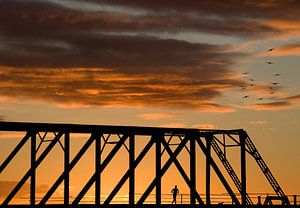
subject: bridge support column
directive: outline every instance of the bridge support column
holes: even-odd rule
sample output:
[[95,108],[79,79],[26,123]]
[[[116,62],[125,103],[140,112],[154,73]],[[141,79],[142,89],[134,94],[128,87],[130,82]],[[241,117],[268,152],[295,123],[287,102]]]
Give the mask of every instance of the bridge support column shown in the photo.
[[69,205],[69,181],[70,171],[69,167],[70,153],[70,134],[69,132],[65,132],[64,145],[64,171],[66,172],[64,180],[64,204],[65,206]]
[[242,186],[241,191],[241,195],[242,205],[246,205],[246,171],[246,142],[247,136],[244,131],[242,131],[239,136],[241,149],[241,184]]
[[[99,134],[95,135],[95,170],[97,170],[98,166],[102,165],[101,164],[101,135],[97,135]],[[101,173],[100,173],[96,176],[95,183],[95,204],[98,205],[100,204],[101,200]]]
[[206,160],[206,204],[209,205],[211,204],[211,197],[210,199],[211,192],[210,188],[211,182],[211,150],[211,140],[213,139],[213,135],[211,134],[209,134],[205,137],[206,141],[206,149],[207,153]]
[[135,202],[135,168],[134,164],[135,160],[135,137],[134,135],[130,135],[129,142],[129,167],[130,171],[129,182],[129,204],[132,206],[134,206]]
[[195,139],[196,141],[195,135],[190,135],[190,179],[191,183],[190,192],[190,201],[191,205],[195,205],[196,201],[196,160],[195,143]]
[[36,178],[36,134],[35,132],[31,132],[31,167],[30,184],[30,205],[33,206],[35,205],[35,196]]
[[161,179],[160,175],[161,167],[161,140],[165,138],[164,137],[163,135],[158,135],[156,139],[156,157],[155,155],[156,161],[156,205],[161,205]]

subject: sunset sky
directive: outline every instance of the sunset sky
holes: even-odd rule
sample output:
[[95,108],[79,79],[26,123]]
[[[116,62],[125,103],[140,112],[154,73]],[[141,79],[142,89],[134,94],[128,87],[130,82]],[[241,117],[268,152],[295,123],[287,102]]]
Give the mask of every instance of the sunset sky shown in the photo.
[[[157,1],[138,0],[0,0],[0,120],[7,121],[118,125],[223,129],[242,128],[246,130],[286,193],[291,194],[300,194],[300,110],[300,0],[190,0],[186,1],[172,0]],[[250,191],[259,191],[258,182],[249,186]],[[0,180],[13,180],[13,178],[0,176]],[[251,171],[255,176],[258,169]]]

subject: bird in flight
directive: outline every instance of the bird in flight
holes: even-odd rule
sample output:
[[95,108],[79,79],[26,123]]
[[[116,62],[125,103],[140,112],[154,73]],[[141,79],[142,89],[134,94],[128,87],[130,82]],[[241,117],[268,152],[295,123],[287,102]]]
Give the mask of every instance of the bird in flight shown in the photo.
[[247,72],[243,72],[245,73],[242,73],[242,75],[246,75],[250,73]]
[[281,74],[280,73],[276,73],[276,74],[273,75],[275,76],[280,76]]
[[249,78],[249,79],[252,83],[254,80],[255,79]]
[[261,100],[265,99],[261,97],[256,100]]
[[277,85],[280,83],[276,82],[274,82],[270,84]]
[[242,85],[243,86],[239,86],[244,90],[246,90],[246,86]]
[[270,64],[274,64],[274,62],[268,61],[265,63]]
[[249,95],[245,95],[243,98],[245,99],[251,97]]
[[267,50],[269,51],[267,52],[270,52],[276,49],[272,48],[271,48]]

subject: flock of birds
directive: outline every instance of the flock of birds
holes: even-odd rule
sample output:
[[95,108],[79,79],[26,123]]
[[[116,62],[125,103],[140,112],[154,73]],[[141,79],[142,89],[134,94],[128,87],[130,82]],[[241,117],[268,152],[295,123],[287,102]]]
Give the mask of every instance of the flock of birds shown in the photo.
[[[252,87],[255,86],[255,81],[254,79],[249,77],[249,73],[247,72],[242,73],[242,74],[248,82],[250,82],[251,83],[247,86],[248,85],[242,85],[240,86],[241,88],[244,92],[248,92],[248,87]],[[269,94],[272,95],[276,93],[276,91],[279,87],[279,82],[271,82],[269,88]],[[282,75],[279,73],[274,73],[273,75],[274,77],[278,77]],[[251,95],[247,94],[242,97],[245,99],[250,98],[250,96]],[[264,97],[260,97],[256,99],[260,101],[261,101],[265,99]],[[274,62],[272,61],[266,61],[267,64],[274,64]],[[269,50],[268,48],[268,52],[271,52],[275,50],[274,48],[270,48]]]

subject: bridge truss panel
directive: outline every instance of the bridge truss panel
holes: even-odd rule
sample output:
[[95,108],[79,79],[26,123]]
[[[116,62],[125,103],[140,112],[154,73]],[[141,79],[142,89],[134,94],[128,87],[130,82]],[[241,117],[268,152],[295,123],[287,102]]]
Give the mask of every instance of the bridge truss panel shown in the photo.
[[[245,156],[246,150],[254,157],[274,189],[276,194],[281,197],[286,197],[255,147],[246,132],[240,129],[234,130],[210,130],[167,128],[138,127],[118,126],[90,125],[58,124],[0,122],[0,132],[23,132],[24,136],[7,157],[0,165],[0,175],[5,169],[11,163],[26,143],[30,143],[30,167],[2,202],[3,206],[9,205],[26,182],[30,182],[29,206],[39,205],[43,206],[49,204],[49,200],[62,184],[64,185],[64,194],[61,204],[65,206],[75,206],[84,203],[84,197],[94,186],[94,205],[108,205],[112,203],[121,189],[128,183],[128,205],[133,206],[144,204],[155,189],[156,196],[153,202],[158,205],[163,204],[161,186],[165,174],[174,164],[189,189],[189,205],[211,205],[210,184],[210,173],[212,168],[235,205],[248,205],[253,203],[246,191],[246,169]],[[63,149],[63,159],[64,163],[63,170],[43,196],[37,198],[36,191],[37,169],[49,155],[56,145]],[[120,178],[109,194],[104,198],[101,187],[102,175],[122,149],[128,151],[128,168]],[[84,185],[79,191],[77,195],[71,197],[70,190],[70,175],[81,159],[91,148],[94,152],[94,170]],[[151,179],[145,191],[138,197],[135,189],[136,179],[136,170],[152,148],[155,152],[154,156],[155,170],[155,177]],[[222,152],[217,136],[229,137],[237,143],[241,149],[242,165],[241,163],[242,172],[240,180],[226,157],[226,144]],[[206,200],[203,200],[204,196],[197,191],[197,176],[202,173],[196,173],[197,159],[196,154],[203,154],[206,159]],[[210,147],[212,147],[226,169],[242,197],[240,200],[227,180],[211,154]],[[73,134],[83,134],[87,135],[84,142],[74,156],[70,158],[71,147],[70,143]],[[178,157],[182,151],[187,151],[189,156],[188,160],[189,170],[185,170]],[[144,147],[140,152],[136,151],[140,136],[146,137],[147,141]],[[162,154],[167,154],[167,161],[162,161]],[[178,142],[174,144],[170,141],[176,137]],[[110,146],[110,151],[104,155],[104,151]],[[236,135],[241,140],[235,140]]]

